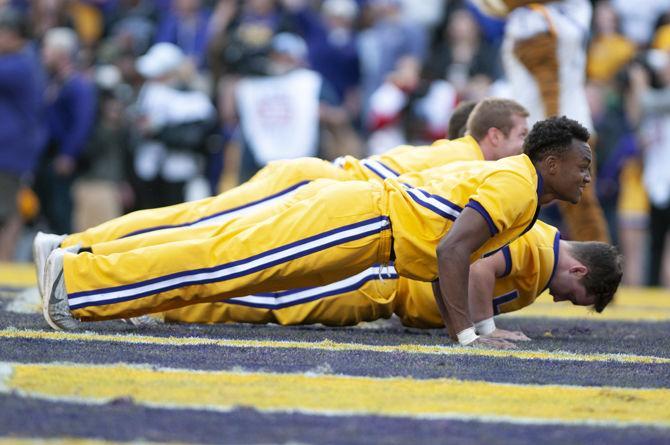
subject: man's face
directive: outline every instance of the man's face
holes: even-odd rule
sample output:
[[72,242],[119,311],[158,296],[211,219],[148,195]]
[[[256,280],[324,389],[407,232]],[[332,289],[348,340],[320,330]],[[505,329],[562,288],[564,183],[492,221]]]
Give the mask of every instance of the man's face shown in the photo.
[[579,202],[584,189],[591,181],[591,174],[590,169],[592,158],[591,150],[588,144],[573,138],[570,150],[561,157],[556,160],[555,169],[551,177],[552,182],[551,187],[556,194],[557,199],[563,200],[575,204]]
[[549,291],[553,298],[554,302],[569,301],[574,305],[581,306],[592,306],[595,302],[595,298],[591,295],[589,295],[581,281],[582,275],[569,272],[563,279],[551,285]]
[[523,151],[523,144],[528,132],[527,118],[516,114],[515,113],[512,117],[513,126],[507,135],[503,135],[499,145],[496,149],[496,153],[499,159],[510,156],[520,155]]

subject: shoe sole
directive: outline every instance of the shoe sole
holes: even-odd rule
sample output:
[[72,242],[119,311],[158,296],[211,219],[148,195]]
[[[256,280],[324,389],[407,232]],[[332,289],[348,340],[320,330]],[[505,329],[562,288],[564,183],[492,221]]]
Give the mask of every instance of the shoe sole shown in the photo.
[[[64,329],[59,326],[52,320],[49,312],[50,302],[50,298],[54,291],[59,279],[63,279],[63,270],[61,269],[55,279],[52,280],[51,274],[49,273],[46,278],[45,283],[51,283],[52,286],[50,294],[44,296],[42,305],[43,313],[44,318],[47,322],[54,330],[61,331]],[[52,269],[49,264],[49,260],[46,263],[46,271],[48,272]]]
[[41,231],[35,236],[35,240],[33,242],[33,247],[32,252],[35,265],[37,280],[37,285],[40,296],[44,304],[44,298],[46,293],[44,287],[44,281],[43,279],[46,268],[46,264],[48,256],[43,256],[45,243],[38,242],[38,238],[43,239],[44,235]]

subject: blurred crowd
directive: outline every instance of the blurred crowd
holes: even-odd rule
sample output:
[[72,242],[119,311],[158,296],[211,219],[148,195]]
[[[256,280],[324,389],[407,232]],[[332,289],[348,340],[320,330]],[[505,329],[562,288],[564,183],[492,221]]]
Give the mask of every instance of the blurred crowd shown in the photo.
[[[490,96],[510,96],[500,55],[505,19],[488,17],[466,0],[0,0],[0,260],[27,259],[21,235],[39,229],[57,233],[80,231],[132,210],[162,206],[202,198],[245,181],[270,160],[313,155],[329,160],[347,154],[363,157],[403,144],[421,145],[447,136],[449,118],[457,104]],[[597,192],[609,223],[611,237],[627,256],[626,285],[670,285],[670,256],[665,239],[670,227],[670,0],[596,0],[589,40],[584,43],[587,53],[587,94],[596,132]],[[550,208],[543,217],[560,225]]]

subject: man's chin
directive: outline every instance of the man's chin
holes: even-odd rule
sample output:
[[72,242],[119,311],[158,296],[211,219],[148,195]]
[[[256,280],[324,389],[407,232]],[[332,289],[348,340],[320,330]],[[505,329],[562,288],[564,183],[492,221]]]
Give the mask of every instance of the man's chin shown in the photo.
[[564,195],[556,199],[560,200],[570,203],[571,204],[578,204],[581,199],[582,194],[579,194],[575,196],[568,196]]

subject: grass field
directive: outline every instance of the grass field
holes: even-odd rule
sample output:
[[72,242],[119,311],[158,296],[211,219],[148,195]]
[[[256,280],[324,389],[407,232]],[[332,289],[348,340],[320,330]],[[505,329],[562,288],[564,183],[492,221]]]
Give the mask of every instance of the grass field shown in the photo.
[[31,266],[0,264],[0,444],[63,443],[85,444],[132,443],[345,444],[487,444],[510,443],[555,444],[670,444],[670,292],[623,289],[613,306],[600,315],[543,298],[529,309],[497,319],[499,327],[523,330],[532,340],[511,351],[465,348],[449,343],[442,331],[407,329],[394,319],[348,328],[255,326],[247,325],[164,325],[139,329],[117,322],[94,323],[84,332],[63,333],[51,331],[41,317]]

